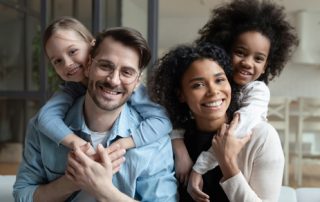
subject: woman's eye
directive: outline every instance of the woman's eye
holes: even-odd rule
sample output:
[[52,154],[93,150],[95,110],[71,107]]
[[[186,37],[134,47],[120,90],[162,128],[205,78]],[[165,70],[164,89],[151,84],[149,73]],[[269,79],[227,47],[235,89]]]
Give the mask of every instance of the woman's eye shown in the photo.
[[206,85],[202,82],[197,82],[199,83],[194,83],[190,86],[195,89],[198,88],[205,86]]
[[228,79],[224,78],[217,78],[216,81],[216,83],[222,83],[226,81]]

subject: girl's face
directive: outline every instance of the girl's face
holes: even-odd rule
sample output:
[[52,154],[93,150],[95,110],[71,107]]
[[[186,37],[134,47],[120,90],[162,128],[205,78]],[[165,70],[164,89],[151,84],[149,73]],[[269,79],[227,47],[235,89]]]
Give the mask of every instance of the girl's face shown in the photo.
[[201,59],[193,62],[186,72],[184,74],[182,78],[180,100],[181,102],[185,102],[189,107],[192,112],[195,119],[199,128],[204,130],[209,129],[207,130],[213,129],[206,127],[211,123],[215,123],[216,127],[225,122],[226,118],[226,112],[229,106],[231,99],[231,87],[224,71],[215,61],[208,59]]
[[90,44],[83,39],[77,32],[70,30],[59,30],[50,37],[45,46],[46,52],[49,59],[54,68],[57,73],[63,80],[68,81],[79,82],[84,81],[85,77],[84,76],[84,68],[87,65],[90,48]]
[[233,77],[235,83],[241,86],[245,85],[250,82],[258,79],[264,72],[267,65],[267,59],[269,54],[270,46],[270,40],[260,33],[256,31],[250,31],[240,34],[236,40],[234,45],[232,49],[232,55]]

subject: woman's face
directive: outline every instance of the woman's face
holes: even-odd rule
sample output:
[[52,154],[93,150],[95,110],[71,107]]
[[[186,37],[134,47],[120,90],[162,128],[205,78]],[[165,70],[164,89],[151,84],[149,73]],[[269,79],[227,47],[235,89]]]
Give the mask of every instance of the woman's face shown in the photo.
[[49,59],[54,68],[57,73],[63,80],[68,81],[80,82],[85,79],[84,74],[84,69],[88,62],[88,57],[90,48],[90,44],[84,40],[84,38],[80,36],[77,32],[70,30],[59,30],[52,35],[47,42],[45,46],[46,52]]
[[245,85],[250,82],[259,79],[260,75],[264,73],[267,63],[267,59],[269,54],[270,47],[270,43],[269,39],[260,33],[255,31],[249,31],[243,33],[239,35],[234,44],[232,50],[233,79],[235,83],[241,86]]
[[200,124],[208,125],[206,123],[214,121],[219,121],[224,124],[226,117],[226,112],[230,104],[231,98],[231,87],[224,71],[215,61],[208,59],[201,59],[193,62],[186,72],[184,74],[182,78],[180,100],[181,102],[185,102],[189,107],[199,127],[199,123]]

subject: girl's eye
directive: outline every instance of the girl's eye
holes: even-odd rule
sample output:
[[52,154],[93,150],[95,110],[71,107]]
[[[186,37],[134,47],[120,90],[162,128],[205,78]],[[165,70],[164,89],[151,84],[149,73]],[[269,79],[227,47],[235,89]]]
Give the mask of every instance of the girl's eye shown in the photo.
[[77,53],[78,51],[78,49],[73,49],[71,50],[70,51],[70,55],[73,55]]
[[63,61],[60,59],[55,60],[53,61],[53,65],[58,65]]
[[255,60],[259,63],[266,61],[265,60],[265,58],[260,56],[256,57]]
[[245,54],[246,53],[242,50],[236,49],[238,50],[234,50],[234,54],[238,56],[243,57]]

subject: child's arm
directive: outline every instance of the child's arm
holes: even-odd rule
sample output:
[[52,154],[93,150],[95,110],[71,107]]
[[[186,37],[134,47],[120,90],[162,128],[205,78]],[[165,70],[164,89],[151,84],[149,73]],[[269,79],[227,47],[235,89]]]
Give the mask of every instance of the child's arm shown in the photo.
[[260,81],[254,81],[245,86],[242,90],[243,95],[241,100],[240,98],[240,108],[237,112],[240,116],[239,123],[234,133],[236,137],[242,137],[252,130],[252,128],[262,121],[267,121],[268,106],[270,98],[270,93],[269,89],[264,82]]
[[184,133],[185,131],[181,129],[174,129],[170,135],[171,137],[173,150],[174,154],[175,166],[176,177],[179,181],[182,184],[187,185],[189,178],[189,174],[191,170],[193,163],[193,162],[190,157],[183,139],[184,137]]
[[155,103],[150,100],[145,87],[141,84],[135,91],[130,98],[129,102],[134,108],[141,116],[143,120],[137,128],[131,131],[131,137],[123,138],[115,142],[120,144],[122,148],[128,149],[134,147],[139,147],[150,143],[155,141],[164,136],[169,134],[172,130],[172,126],[164,108],[161,106]]
[[67,112],[71,107],[74,101],[78,96],[83,95],[85,91],[85,87],[78,83],[73,83],[69,82],[63,86],[61,91],[56,92],[50,99],[40,110],[38,116],[38,126],[40,131],[52,140],[58,144],[62,144],[69,148],[73,148],[75,145],[80,146],[86,143],[86,141],[82,139],[73,133],[66,125],[63,120]]

